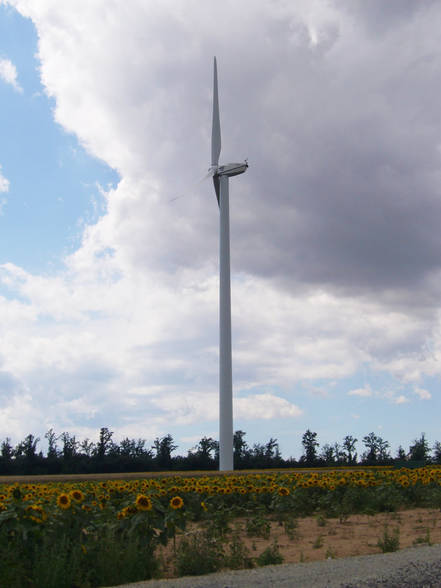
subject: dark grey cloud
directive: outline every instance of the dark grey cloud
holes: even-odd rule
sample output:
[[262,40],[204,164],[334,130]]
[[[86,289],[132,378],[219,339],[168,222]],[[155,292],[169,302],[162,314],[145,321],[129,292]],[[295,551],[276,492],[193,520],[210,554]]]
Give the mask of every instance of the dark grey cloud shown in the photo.
[[[184,268],[217,264],[217,207],[210,182],[193,187],[191,183],[209,167],[210,155],[212,56],[218,56],[222,135],[221,162],[249,158],[249,172],[231,181],[232,269],[277,280],[292,289],[321,287],[354,295],[416,292],[426,305],[438,299],[441,264],[439,228],[441,217],[440,151],[441,135],[439,24],[441,8],[435,1],[338,1],[314,5],[316,12],[282,2],[227,4],[214,19],[211,6],[197,3],[197,10],[183,14],[152,7],[136,19],[125,16],[118,25],[118,36],[125,40],[114,53],[95,56],[93,67],[101,72],[79,70],[96,89],[100,111],[109,115],[109,138],[103,133],[96,151],[135,183],[139,178],[152,177],[159,200],[135,200],[117,214],[115,247],[123,247],[135,263],[173,275]],[[108,47],[113,30],[98,29],[99,46]],[[88,125],[74,121],[75,130],[88,142],[87,133],[92,121],[89,110]],[[63,98],[59,98],[59,112],[63,110]],[[185,198],[169,202],[184,192]],[[153,190],[146,184],[146,196]]]
[[415,16],[415,15],[428,9],[436,4],[437,0],[386,0],[336,0],[336,6],[346,11],[359,21],[371,35],[376,35],[383,34]]
[[[250,107],[246,131],[253,143],[246,189],[242,191],[237,181],[232,189],[241,193],[235,206],[246,206],[247,212],[233,216],[233,234],[236,241],[235,261],[239,270],[282,279],[293,287],[321,286],[353,294],[411,290],[422,295],[430,283],[431,292],[425,292],[426,298],[437,304],[439,286],[433,278],[441,269],[441,240],[438,228],[441,220],[440,150],[441,128],[441,109],[438,98],[441,87],[441,53],[436,50],[437,36],[433,18],[441,9],[428,10],[425,20],[421,11],[412,11],[409,5],[406,15],[415,20],[393,19],[393,11],[388,12],[395,36],[389,42],[373,43],[360,33],[358,45],[353,47],[354,55],[342,54],[347,32],[342,24],[332,47],[322,54],[302,45],[270,74],[254,94],[260,96],[260,107]],[[357,23],[367,16],[359,13]]]

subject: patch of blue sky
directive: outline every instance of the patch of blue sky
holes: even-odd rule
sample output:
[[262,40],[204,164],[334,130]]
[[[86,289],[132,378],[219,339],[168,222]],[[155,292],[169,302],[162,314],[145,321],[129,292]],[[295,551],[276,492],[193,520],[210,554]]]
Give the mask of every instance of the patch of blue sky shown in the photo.
[[105,202],[100,187],[106,189],[117,184],[119,180],[118,174],[103,162],[89,155],[82,147],[75,136],[67,133],[54,121],[53,114],[54,103],[45,93],[40,81],[36,31],[31,21],[23,18],[12,9],[1,5],[0,10],[0,58],[9,60],[16,66],[18,82],[24,92],[17,92],[12,85],[0,80],[0,163],[3,175],[10,183],[9,191],[4,195],[7,201],[0,219],[0,263],[11,262],[31,272],[52,273],[62,267],[62,258],[78,248],[84,223],[94,223],[105,210]]
[[[431,446],[437,440],[441,440],[441,428],[437,416],[441,409],[441,404],[436,393],[437,387],[436,378],[425,378],[420,383],[404,382],[383,371],[371,369],[368,365],[364,365],[359,371],[345,378],[330,380],[319,379],[295,384],[289,389],[263,387],[245,391],[235,390],[239,397],[244,397],[250,394],[270,393],[298,406],[303,412],[301,416],[271,419],[271,435],[278,439],[284,457],[292,456],[298,459],[304,451],[300,441],[307,428],[317,433],[317,439],[320,444],[319,452],[324,444],[342,443],[344,436],[351,435],[358,439],[357,447],[360,456],[365,449],[362,442],[363,437],[373,432],[389,442],[392,455],[395,455],[399,444],[408,450],[410,444],[420,433],[415,427],[415,423],[424,423],[421,432],[425,432]],[[234,419],[234,430],[241,429],[247,433],[246,438],[249,444],[267,442],[269,439],[262,439],[262,420]],[[409,437],[403,436],[403,422],[408,422]],[[432,393],[430,398],[420,396],[427,396],[426,392]],[[356,390],[356,394],[348,393]]]

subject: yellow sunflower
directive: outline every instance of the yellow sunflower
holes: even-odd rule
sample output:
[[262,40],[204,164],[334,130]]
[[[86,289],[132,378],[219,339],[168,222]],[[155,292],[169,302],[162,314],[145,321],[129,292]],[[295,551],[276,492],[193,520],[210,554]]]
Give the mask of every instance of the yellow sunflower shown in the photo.
[[73,500],[78,503],[80,503],[84,500],[85,496],[83,492],[80,490],[76,489],[69,492],[69,497]]
[[170,501],[170,507],[176,510],[182,508],[184,504],[184,502],[182,498],[178,496],[174,496]]
[[47,515],[43,508],[39,505],[34,504],[36,505],[31,505],[26,508],[26,511],[28,515],[28,517],[38,523],[42,523],[43,522],[47,519]]
[[290,494],[290,490],[286,487],[280,487],[278,490],[279,497],[280,496],[288,496]]
[[71,505],[71,500],[68,494],[64,493],[62,493],[58,495],[57,500],[57,506],[62,509],[64,510],[68,509]]
[[138,494],[135,503],[138,510],[146,511],[150,511],[152,508],[152,502],[150,498],[149,497],[142,494]]

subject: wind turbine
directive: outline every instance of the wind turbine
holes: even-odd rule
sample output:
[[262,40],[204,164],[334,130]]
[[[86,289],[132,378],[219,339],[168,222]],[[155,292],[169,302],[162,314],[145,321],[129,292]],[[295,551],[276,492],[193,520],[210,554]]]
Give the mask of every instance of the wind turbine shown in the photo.
[[231,340],[231,298],[230,275],[230,246],[229,223],[229,178],[244,173],[248,166],[247,162],[241,163],[232,163],[219,166],[219,158],[221,150],[221,138],[219,108],[218,91],[217,66],[216,57],[214,57],[213,107],[211,155],[211,166],[209,172],[213,179],[214,187],[220,212],[220,287],[219,310],[219,422],[219,471],[233,470],[233,416],[232,393],[232,363]]

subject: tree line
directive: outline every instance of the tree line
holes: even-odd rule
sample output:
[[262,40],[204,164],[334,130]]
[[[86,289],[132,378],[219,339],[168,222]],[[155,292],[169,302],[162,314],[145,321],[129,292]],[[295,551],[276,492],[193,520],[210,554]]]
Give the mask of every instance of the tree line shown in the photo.
[[[96,473],[180,470],[217,470],[219,462],[219,442],[211,437],[202,437],[198,443],[184,455],[172,455],[178,448],[170,434],[156,438],[150,447],[145,439],[131,439],[127,437],[117,444],[113,439],[113,432],[103,426],[99,432],[99,438],[96,443],[87,438],[82,441],[67,432],[57,435],[51,427],[44,436],[47,442],[46,454],[38,450],[40,439],[31,434],[14,446],[8,437],[0,444],[0,475],[80,473]],[[365,449],[361,455],[357,454],[356,445],[359,439],[347,434],[342,441],[320,447],[316,433],[308,429],[302,436],[303,453],[298,460],[292,457],[286,459],[282,458],[277,439],[271,438],[266,444],[256,443],[250,446],[245,439],[246,433],[240,430],[235,432],[233,441],[235,469],[287,468],[351,465],[394,465],[411,467],[434,463],[441,464],[441,443],[436,441],[432,448],[424,433],[412,442],[407,452],[401,445],[395,456],[391,455],[389,442],[372,432],[363,437],[361,441]]]

